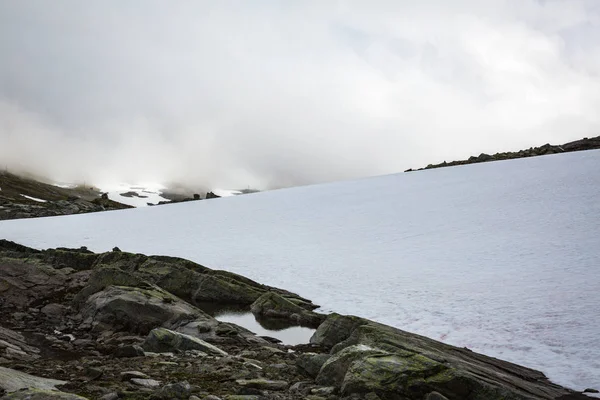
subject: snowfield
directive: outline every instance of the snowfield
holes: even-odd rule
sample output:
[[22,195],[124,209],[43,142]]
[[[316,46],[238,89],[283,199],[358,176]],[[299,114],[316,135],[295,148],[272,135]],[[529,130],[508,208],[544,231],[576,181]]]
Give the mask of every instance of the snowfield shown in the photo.
[[87,246],[94,251],[106,251],[115,246],[127,251],[180,256],[213,267],[233,271],[267,284],[283,287],[312,299],[327,311],[356,314],[453,344],[544,371],[555,382],[578,390],[600,385],[600,150],[408,173],[217,199],[93,214],[0,222],[0,237],[38,248]]

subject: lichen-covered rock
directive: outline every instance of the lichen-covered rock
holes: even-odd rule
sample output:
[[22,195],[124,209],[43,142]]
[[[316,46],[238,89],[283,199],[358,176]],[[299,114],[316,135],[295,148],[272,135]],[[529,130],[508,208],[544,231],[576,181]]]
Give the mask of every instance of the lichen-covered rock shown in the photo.
[[442,343],[431,339],[360,318],[331,315],[319,328],[313,337],[317,343],[333,346],[331,351],[334,356],[324,364],[317,378],[326,383],[324,378],[327,364],[335,361],[336,357],[360,344],[383,352],[385,354],[367,354],[353,358],[350,363],[341,364],[346,370],[340,385],[341,372],[337,372],[334,385],[345,395],[375,393],[382,398],[424,398],[427,394],[435,391],[451,400],[467,399],[478,400],[554,399],[575,393],[551,383],[541,372]]
[[[447,385],[454,384],[457,388],[461,386],[462,381],[454,374],[445,372],[449,367],[423,356],[416,354],[404,357],[396,355],[386,354],[388,355],[373,355],[361,358],[352,363],[345,374],[341,388],[342,394],[365,393],[371,392],[387,394],[400,394],[410,398],[423,398],[431,389],[427,390],[428,385],[434,385],[433,381],[427,382],[428,378],[437,379],[439,385]],[[470,386],[467,382],[456,394],[465,398],[470,393]],[[342,354],[346,349],[337,354]]]
[[52,390],[30,389],[27,390],[19,391],[0,397],[0,400],[87,400],[87,398],[73,394]]
[[347,372],[352,363],[368,356],[375,355],[383,355],[388,354],[380,350],[364,345],[355,345],[347,348],[334,355],[325,362],[321,368],[316,379],[316,381],[319,385],[341,387]]
[[146,334],[152,329],[158,326],[171,327],[200,318],[210,318],[200,310],[180,300],[166,292],[156,289],[152,290],[130,287],[110,286],[103,290],[93,295],[88,298],[81,312],[84,322],[96,330],[107,329],[128,331],[141,334]]
[[307,310],[293,302],[274,292],[266,292],[255,301],[251,306],[251,310],[254,315],[272,318],[281,318],[289,320],[300,325],[316,328],[323,322],[326,316]]
[[179,351],[198,350],[212,355],[223,356],[227,356],[226,352],[213,345],[206,342],[198,338],[163,328],[156,328],[150,332],[142,345],[144,350],[157,353]]
[[59,380],[44,378],[35,376],[19,371],[3,367],[0,367],[0,389],[10,393],[23,389],[35,389],[50,390],[55,389],[55,386],[64,384],[67,382]]
[[303,371],[307,373],[311,378],[316,378],[325,362],[331,358],[331,355],[327,354],[305,353],[298,356],[296,361],[296,365]]

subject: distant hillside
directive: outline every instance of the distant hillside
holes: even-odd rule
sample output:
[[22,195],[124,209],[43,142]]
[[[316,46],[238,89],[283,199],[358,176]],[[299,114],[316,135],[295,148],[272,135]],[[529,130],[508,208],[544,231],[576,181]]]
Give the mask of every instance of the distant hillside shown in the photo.
[[[577,151],[596,149],[600,148],[600,136],[591,138],[587,138],[559,145],[546,144],[539,147],[533,147],[528,149],[515,152],[508,152],[498,153],[491,155],[482,153],[478,156],[471,156],[469,159],[449,162],[445,161],[439,164],[430,164],[423,168],[415,169],[420,170],[447,167],[451,166],[503,160],[538,156],[552,154]],[[404,172],[411,172],[416,170],[411,168]]]
[[35,179],[16,175],[2,170],[0,174],[0,220],[52,216],[83,213],[129,208],[131,207],[102,197],[97,189],[87,186],[80,186],[72,188],[64,188],[45,183]]

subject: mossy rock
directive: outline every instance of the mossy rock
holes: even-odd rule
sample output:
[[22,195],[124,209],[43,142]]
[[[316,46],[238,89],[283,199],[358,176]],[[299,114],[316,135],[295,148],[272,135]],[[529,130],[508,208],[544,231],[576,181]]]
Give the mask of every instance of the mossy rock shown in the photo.
[[319,325],[316,331],[310,339],[310,343],[317,344],[329,348],[347,339],[354,331],[357,327],[368,323],[369,321],[359,317],[342,315],[335,313],[328,314],[324,322]]
[[341,387],[348,370],[353,363],[366,357],[374,355],[387,355],[388,353],[382,351],[382,350],[363,345],[349,346],[326,360],[320,369],[316,381],[318,385]]
[[267,292],[258,298],[251,306],[251,310],[254,315],[270,318],[276,318],[285,319],[299,325],[317,328],[323,321],[326,316],[309,311],[286,298],[274,292]]

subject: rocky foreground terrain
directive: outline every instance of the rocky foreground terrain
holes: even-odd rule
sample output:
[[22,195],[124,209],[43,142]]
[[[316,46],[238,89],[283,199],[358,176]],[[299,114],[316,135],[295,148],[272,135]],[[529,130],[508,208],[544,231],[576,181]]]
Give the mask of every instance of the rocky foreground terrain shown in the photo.
[[[584,395],[553,384],[540,372],[442,343],[358,317],[334,314],[324,315],[313,311],[318,307],[309,300],[287,291],[263,285],[235,274],[215,270],[178,258],[125,253],[116,248],[112,252],[96,254],[84,249],[54,249],[39,251],[0,239],[0,399],[193,399],[219,400],[298,399],[322,400],[343,398],[377,400],[408,399],[449,400],[542,399],[587,399]],[[218,321],[196,306],[205,303],[245,306],[258,317],[284,320],[317,329],[308,344],[292,346],[283,344],[272,338],[258,336],[239,326]]]
[[53,216],[122,209],[131,207],[102,197],[101,192],[89,187],[63,188],[42,182],[37,179],[17,175],[4,171],[0,171],[0,220]]
[[[415,169],[422,170],[470,164],[485,162],[505,160],[538,156],[596,149],[600,149],[600,136],[591,138],[587,138],[559,145],[546,144],[538,147],[533,147],[515,152],[500,152],[493,155],[482,153],[478,156],[472,156],[468,159],[449,162],[444,162],[437,164],[430,164],[423,168]],[[411,168],[404,172],[411,172],[416,170]]]

